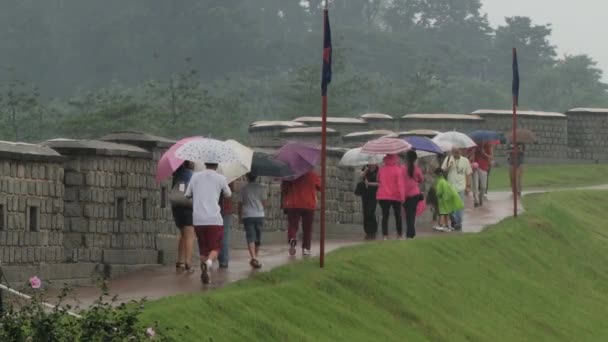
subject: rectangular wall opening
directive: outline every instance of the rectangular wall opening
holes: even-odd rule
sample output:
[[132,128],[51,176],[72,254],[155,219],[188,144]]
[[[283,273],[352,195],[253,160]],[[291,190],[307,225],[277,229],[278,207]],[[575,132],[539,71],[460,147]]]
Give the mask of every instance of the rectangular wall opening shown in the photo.
[[126,205],[126,201],[124,197],[119,197],[117,198],[116,199],[116,219],[122,222],[125,218]]
[[160,196],[160,207],[164,209],[165,208],[167,207],[167,188],[166,186],[162,186],[161,189]]
[[146,198],[142,198],[142,218],[143,220],[147,220],[149,219],[148,206],[148,199]]
[[6,224],[6,217],[7,219],[6,212],[6,207],[4,204],[0,204],[0,230],[4,230],[7,229]]
[[30,231],[35,232],[39,230],[39,208],[36,206],[32,206],[28,207],[28,227]]

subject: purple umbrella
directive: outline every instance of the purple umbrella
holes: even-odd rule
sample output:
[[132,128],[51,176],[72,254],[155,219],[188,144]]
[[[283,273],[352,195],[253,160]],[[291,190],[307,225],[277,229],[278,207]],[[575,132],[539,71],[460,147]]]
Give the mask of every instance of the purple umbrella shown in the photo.
[[295,175],[284,178],[283,179],[289,180],[298,178],[315,168],[319,160],[321,151],[320,151],[319,147],[297,142],[293,142],[285,145],[278,150],[275,155],[276,159],[286,163]]
[[437,144],[427,137],[421,136],[409,136],[402,138],[402,139],[408,142],[412,147],[414,149],[418,151],[422,151],[440,154],[444,153],[441,148]]

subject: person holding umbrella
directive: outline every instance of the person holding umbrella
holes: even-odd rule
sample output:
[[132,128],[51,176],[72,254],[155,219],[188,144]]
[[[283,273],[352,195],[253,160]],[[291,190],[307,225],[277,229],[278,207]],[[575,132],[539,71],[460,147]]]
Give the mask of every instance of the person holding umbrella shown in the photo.
[[425,181],[421,169],[416,164],[417,154],[414,150],[407,151],[406,158],[407,164],[404,169],[404,204],[406,219],[406,238],[412,239],[416,236],[415,223],[418,205],[421,200],[423,200],[423,197],[420,191],[419,185]]
[[301,222],[303,231],[302,252],[302,256],[310,256],[314,216],[317,205],[317,192],[321,190],[321,181],[319,176],[312,170],[293,180],[284,180],[281,184],[282,207],[287,215],[288,225],[288,233],[289,253],[292,257],[296,254],[297,238],[297,233]]
[[209,272],[211,267],[222,249],[223,231],[223,218],[221,214],[221,208],[219,204],[221,195],[227,198],[232,197],[232,192],[228,184],[227,178],[216,171],[220,163],[232,163],[239,162],[240,158],[231,145],[215,139],[206,138],[187,142],[176,151],[176,156],[182,159],[203,163],[206,169],[193,175],[184,195],[193,199],[193,222],[198,243],[201,266],[201,279],[204,284],[210,284]]
[[[458,193],[462,201],[464,202],[465,195],[469,194],[471,190],[471,183],[472,169],[470,161],[466,157],[462,156],[462,152],[460,148],[454,147],[452,151],[452,155],[445,159],[441,168],[447,173],[447,180],[455,189]],[[456,210],[453,215],[454,221],[453,219],[454,228],[458,231],[462,230],[463,219],[464,213],[464,209]]]
[[170,196],[171,208],[175,223],[180,232],[178,244],[178,258],[175,269],[179,272],[185,270],[190,273],[192,270],[190,263],[192,260],[194,235],[192,202],[186,199],[183,195],[188,185],[193,174],[194,163],[190,161],[184,161],[182,165],[173,173],[172,182],[172,192],[174,195]]
[[405,197],[405,187],[402,167],[399,163],[399,157],[395,154],[388,154],[384,159],[384,165],[379,168],[378,175],[378,190],[376,196],[382,210],[382,231],[384,240],[388,240],[388,222],[391,208],[394,210],[395,222],[398,239],[403,239],[403,233],[401,207]]

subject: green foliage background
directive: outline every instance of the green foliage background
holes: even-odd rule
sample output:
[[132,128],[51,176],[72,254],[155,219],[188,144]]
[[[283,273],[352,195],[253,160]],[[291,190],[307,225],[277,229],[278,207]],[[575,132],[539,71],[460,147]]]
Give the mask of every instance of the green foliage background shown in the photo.
[[[93,138],[112,130],[138,130],[174,137],[196,134],[242,138],[250,121],[319,115],[322,22],[320,0],[235,0],[231,1],[199,0],[166,1],[162,0],[70,0],[22,1],[10,0],[2,3],[0,14],[0,39],[3,43],[0,67],[0,139],[38,141],[53,137]],[[510,104],[511,46],[519,48],[521,87],[521,105],[527,109],[562,111],[575,107],[608,105],[605,85],[594,60],[587,55],[559,56],[550,41],[551,24],[538,24],[525,17],[508,18],[497,29],[490,26],[478,0],[332,0],[330,12],[334,45],[334,80],[331,86],[329,112],[333,116],[353,116],[366,112],[384,112],[399,116],[409,112],[469,112],[482,107],[508,108]]]

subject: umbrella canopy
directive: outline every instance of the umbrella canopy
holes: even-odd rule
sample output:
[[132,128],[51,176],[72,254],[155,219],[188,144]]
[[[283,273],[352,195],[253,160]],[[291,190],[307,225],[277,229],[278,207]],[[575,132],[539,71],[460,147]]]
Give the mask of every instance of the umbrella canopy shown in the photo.
[[250,173],[257,176],[262,176],[280,178],[286,177],[295,175],[294,173],[287,164],[275,158],[270,154],[259,152],[254,152],[253,157]]
[[420,136],[408,136],[406,137],[402,138],[411,145],[411,147],[417,151],[422,151],[439,154],[443,153],[441,147],[439,146],[428,137]]
[[321,150],[316,146],[298,142],[292,142],[286,144],[277,151],[275,155],[275,158],[287,164],[293,172],[293,176],[283,177],[290,179],[296,179],[314,169],[319,161]]
[[472,148],[478,145],[468,136],[462,133],[454,131],[449,131],[451,132],[446,132],[438,134],[435,138],[431,139],[436,143],[442,143],[440,142],[450,143],[453,147],[461,149]]
[[[537,142],[538,140],[536,134],[530,130],[526,129],[518,129],[517,132],[517,142],[523,144],[532,144]],[[512,132],[508,132],[505,134],[507,138],[511,143],[513,141],[513,137]]]
[[204,138],[188,141],[178,148],[175,154],[178,158],[185,160],[189,160],[200,163],[211,163],[215,164],[239,162],[240,160],[238,155],[230,144],[219,140],[208,138]]
[[488,130],[477,130],[468,134],[470,138],[477,143],[483,143],[500,144],[505,141],[505,136],[500,133],[494,131]]
[[228,140],[224,142],[233,149],[232,150],[236,153],[238,160],[236,161],[219,163],[218,172],[223,175],[227,178],[228,182],[231,182],[237,179],[250,172],[252,167],[252,163],[254,152],[249,148],[245,146],[234,140]]
[[410,144],[404,140],[395,138],[382,138],[374,140],[367,143],[362,147],[361,152],[369,154],[396,154],[408,151],[412,148]]
[[178,141],[167,150],[162,156],[157,165],[157,170],[155,179],[159,183],[163,181],[173,174],[184,162],[184,159],[179,158],[175,154],[178,149],[187,142],[199,139],[202,139],[202,137],[188,137]]
[[339,166],[356,167],[364,166],[370,164],[381,164],[383,160],[384,156],[383,154],[369,154],[361,152],[361,148],[349,149],[345,154],[344,154],[339,163]]

